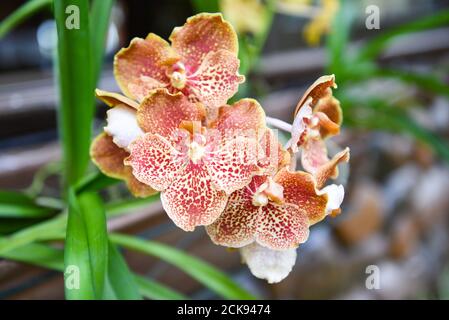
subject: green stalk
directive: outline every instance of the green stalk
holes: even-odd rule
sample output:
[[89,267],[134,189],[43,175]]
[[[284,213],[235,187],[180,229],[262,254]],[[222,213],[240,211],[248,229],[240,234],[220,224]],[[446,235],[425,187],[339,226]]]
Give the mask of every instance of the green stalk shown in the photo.
[[63,149],[64,170],[64,176],[66,187],[75,185],[81,178],[86,170],[89,160],[89,146],[90,146],[94,105],[94,90],[92,61],[91,40],[89,30],[89,19],[88,0],[56,0],[54,4],[54,12],[56,21],[58,37],[58,79],[60,94],[60,103],[58,116],[60,137]]
[[31,16],[45,8],[50,7],[52,0],[30,0],[24,4],[1,22],[0,25],[0,40],[8,33],[17,26]]

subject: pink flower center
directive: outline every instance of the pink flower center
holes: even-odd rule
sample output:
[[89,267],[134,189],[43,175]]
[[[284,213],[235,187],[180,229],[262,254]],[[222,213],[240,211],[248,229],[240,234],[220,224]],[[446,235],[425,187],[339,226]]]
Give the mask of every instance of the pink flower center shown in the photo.
[[265,206],[271,201],[278,204],[282,204],[284,202],[283,191],[283,186],[277,183],[270,177],[268,177],[267,181],[260,185],[254,193],[252,199],[252,204],[255,206]]
[[186,69],[184,64],[182,62],[178,62],[172,66],[172,72],[169,76],[171,85],[175,88],[179,90],[183,89],[186,85],[187,81]]

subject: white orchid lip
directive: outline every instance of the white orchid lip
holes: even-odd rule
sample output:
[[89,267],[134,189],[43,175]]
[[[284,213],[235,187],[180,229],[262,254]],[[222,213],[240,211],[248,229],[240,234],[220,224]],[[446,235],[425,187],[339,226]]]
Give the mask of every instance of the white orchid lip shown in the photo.
[[273,250],[262,246],[254,242],[254,243],[241,248],[240,251],[243,262],[247,264],[252,274],[258,278],[267,280],[270,284],[279,282],[286,278],[291,271],[296,262],[296,249],[278,250]]
[[112,108],[107,111],[107,126],[104,127],[104,131],[109,134],[113,138],[113,142],[118,146],[127,150],[130,143],[140,136],[144,134],[144,133],[137,123],[136,115],[136,111],[133,109],[128,107],[123,104],[120,104]]

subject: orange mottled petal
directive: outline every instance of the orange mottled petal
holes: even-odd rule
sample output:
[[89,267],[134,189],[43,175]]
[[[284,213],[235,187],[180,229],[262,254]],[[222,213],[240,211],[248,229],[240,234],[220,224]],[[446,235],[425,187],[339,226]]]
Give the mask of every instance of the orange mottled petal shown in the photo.
[[166,74],[167,68],[179,59],[166,41],[154,34],[150,33],[146,39],[134,38],[131,42],[129,47],[121,49],[115,56],[114,65],[114,71],[116,79],[121,89],[128,97],[140,101],[153,89],[163,87],[170,82]]
[[185,169],[183,173],[177,176],[176,178],[165,191],[161,193],[161,200],[164,208],[168,215],[175,223],[179,227],[186,231],[193,231],[196,226],[203,225],[208,225],[214,222],[218,218],[225,208],[227,201],[227,195],[223,191],[219,191],[213,186],[208,173],[205,167],[201,165],[197,165],[190,162]]
[[137,112],[137,120],[143,131],[160,135],[167,138],[170,137],[174,130],[178,128],[181,122],[190,120],[195,121],[201,121],[204,117],[204,109],[198,104],[191,103],[182,93],[170,94],[166,89],[160,89],[154,91],[144,99]]
[[238,101],[231,106],[227,105],[220,107],[218,116],[215,122],[210,126],[213,128],[218,130],[223,136],[246,133],[246,136],[257,137],[260,133],[264,133],[266,129],[265,117],[265,113],[263,109],[257,101],[253,99],[246,98]]
[[240,248],[253,242],[255,237],[257,216],[260,211],[260,207],[252,206],[252,196],[248,189],[244,188],[236,191],[230,195],[226,208],[217,220],[212,224],[206,227],[206,230],[211,239],[215,244],[229,247]]
[[222,190],[229,194],[248,185],[254,175],[258,173],[259,169],[257,165],[257,150],[258,144],[257,140],[243,137],[238,137],[231,140],[214,153],[213,157],[207,161],[207,166],[209,173],[214,185],[220,190]]
[[245,77],[238,74],[239,65],[240,63],[238,59],[232,52],[225,50],[219,50],[207,54],[202,64],[195,73],[188,77],[188,87],[195,97],[205,105],[211,108],[217,108],[223,105],[237,92],[239,84],[244,82]]
[[131,166],[133,170],[133,175],[141,182],[146,184],[159,191],[165,190],[175,179],[178,174],[182,175],[186,165],[186,162],[182,155],[178,154],[166,139],[156,134],[148,133],[137,139],[129,146],[130,156],[125,160],[125,164]]
[[257,221],[256,241],[260,244],[270,249],[281,250],[296,248],[299,244],[304,242],[307,240],[309,233],[309,224],[307,215],[304,209],[292,204],[285,203],[280,205],[270,202],[269,204],[263,207]]
[[134,177],[132,173],[132,169],[128,166],[126,166],[128,174],[128,176],[126,180],[127,186],[131,193],[136,197],[144,198],[155,194],[159,192],[158,191],[143,183],[139,181]]
[[348,162],[350,157],[350,152],[348,147],[346,149],[336,154],[332,159],[321,166],[317,169],[314,175],[317,182],[317,188],[321,188],[326,182],[330,178],[334,179],[338,177],[338,164],[344,162]]
[[118,93],[110,92],[98,89],[96,89],[95,92],[96,97],[103,101],[104,102],[110,107],[114,107],[118,105],[123,104],[131,108],[136,109],[138,108],[138,103],[131,99]]
[[301,155],[301,162],[303,167],[306,171],[310,173],[315,174],[318,168],[326,164],[329,160],[327,155],[327,151],[326,146],[323,140],[319,138],[309,138],[303,145],[303,149]]
[[291,172],[287,169],[282,169],[275,177],[274,181],[284,186],[284,196],[285,202],[295,205],[304,212],[311,225],[323,219],[326,215],[326,209],[328,198],[326,194],[320,195],[317,194],[315,180],[313,176],[305,172],[298,171],[296,172]]
[[237,36],[232,26],[224,20],[221,14],[201,13],[187,19],[187,21],[184,26],[175,28],[169,38],[172,43],[172,47],[181,57],[188,71],[192,73],[196,71],[202,63],[206,55],[210,52],[222,49],[229,51],[237,57],[238,47],[238,41]]
[[319,99],[323,98],[331,94],[331,88],[336,88],[335,77],[334,75],[326,75],[328,76],[323,76],[316,80],[306,91],[297,105],[294,113],[295,117],[296,115],[307,100],[311,97],[312,99],[311,105],[312,107],[316,105]]
[[91,146],[91,150],[90,152],[92,160],[105,175],[118,179],[125,180],[130,191],[135,197],[146,197],[155,194],[157,191],[148,186],[143,184],[136,180],[132,174],[130,166],[125,166],[124,160],[129,154],[124,149],[120,148],[113,142],[111,137],[105,133],[102,133],[95,138]]
[[316,113],[321,112],[325,114],[331,121],[338,125],[342,124],[343,117],[341,108],[340,103],[335,97],[331,96],[327,96],[322,99],[318,102],[314,108],[314,112]]
[[90,151],[90,155],[92,160],[100,170],[106,175],[114,178],[121,179],[126,179],[126,170],[123,161],[128,155],[127,151],[117,146],[113,141],[112,137],[103,132],[94,139],[91,145]]

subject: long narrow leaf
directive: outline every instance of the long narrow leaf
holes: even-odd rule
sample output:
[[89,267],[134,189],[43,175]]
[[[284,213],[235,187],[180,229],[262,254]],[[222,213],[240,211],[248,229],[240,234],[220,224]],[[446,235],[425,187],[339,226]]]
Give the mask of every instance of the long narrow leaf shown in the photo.
[[64,237],[64,230],[66,223],[66,215],[60,215],[50,220],[35,224],[25,229],[19,231],[7,237],[0,238],[0,253],[2,253],[14,250],[24,245],[29,244],[36,241],[41,241],[48,240],[59,239]]
[[152,241],[147,241],[130,236],[119,234],[110,234],[111,241],[121,246],[147,254],[157,257],[179,268],[194,278],[208,288],[225,298],[232,299],[255,299],[252,295],[238,285],[226,275],[209,264],[201,260],[169,246]]
[[29,17],[47,7],[50,7],[52,0],[30,0],[17,9],[0,23],[0,38],[1,40],[4,36],[18,25],[24,21]]
[[108,279],[112,289],[115,294],[116,298],[122,300],[140,300],[141,298],[135,280],[130,271],[126,263],[121,254],[117,249],[113,243],[109,243],[109,249],[108,272]]
[[385,32],[373,39],[368,42],[360,51],[358,57],[359,60],[371,60],[378,56],[385,47],[396,37],[407,33],[416,32],[449,24],[449,10],[444,10],[439,13],[416,20],[409,23],[404,24]]
[[93,0],[91,8],[91,17],[90,21],[95,21],[95,28],[92,28],[91,33],[91,39],[93,54],[93,70],[94,82],[97,82],[101,69],[107,37],[109,26],[110,14],[115,0]]
[[66,297],[69,299],[90,299],[95,298],[100,299],[103,295],[104,282],[106,277],[108,253],[108,245],[105,214],[101,199],[94,193],[83,193],[78,196],[71,189],[69,195],[69,216],[67,226],[67,230],[65,250],[65,262],[66,268],[73,266],[79,270],[80,278],[80,288],[76,289],[66,288]]
[[48,217],[55,213],[54,209],[38,205],[33,199],[24,194],[19,192],[5,191],[0,191],[0,218],[37,218]]
[[135,276],[135,280],[139,287],[139,290],[141,294],[148,298],[158,300],[185,300],[189,298],[155,281],[150,280],[141,276]]
[[66,185],[75,185],[83,175],[89,162],[89,149],[91,138],[91,128],[94,106],[94,90],[92,62],[91,40],[89,30],[89,21],[88,0],[59,0],[54,2],[54,12],[56,21],[58,37],[58,80],[60,87],[60,103],[58,117],[61,140],[63,148],[64,174]]
[[[64,254],[63,250],[57,249],[48,245],[37,243],[32,243],[4,253],[0,253],[0,257],[12,260],[30,264],[59,271],[64,271]],[[155,281],[133,274],[134,279],[138,287],[139,292],[146,298],[153,299],[188,299],[185,296]]]

